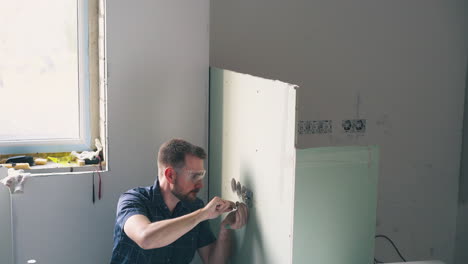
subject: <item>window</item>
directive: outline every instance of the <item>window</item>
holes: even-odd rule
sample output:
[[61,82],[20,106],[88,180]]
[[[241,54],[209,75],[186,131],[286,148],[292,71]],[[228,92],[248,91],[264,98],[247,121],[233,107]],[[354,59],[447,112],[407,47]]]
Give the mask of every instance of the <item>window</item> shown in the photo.
[[104,145],[106,135],[105,48],[104,0],[49,0],[46,5],[43,1],[16,0],[14,1],[3,1],[0,5],[0,76],[0,106],[3,113],[0,117],[0,155],[33,153],[66,152],[91,150],[95,148],[94,143],[97,137]]

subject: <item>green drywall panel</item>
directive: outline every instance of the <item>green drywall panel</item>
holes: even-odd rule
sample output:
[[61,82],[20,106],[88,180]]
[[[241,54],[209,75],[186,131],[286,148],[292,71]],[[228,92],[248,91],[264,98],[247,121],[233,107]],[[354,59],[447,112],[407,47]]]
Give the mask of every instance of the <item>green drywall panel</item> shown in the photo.
[[378,149],[375,145],[370,147],[335,147],[298,150],[296,158],[295,200],[293,258],[293,263],[298,264],[318,263],[322,264],[373,264],[374,241],[376,218],[376,198],[378,167]]
[[[217,196],[234,201],[243,201],[233,190],[230,183],[233,178],[254,193],[248,223],[243,229],[234,231],[235,247],[232,263],[244,264],[249,263],[292,263],[292,235],[295,150],[294,146],[295,120],[295,86],[281,82],[269,80],[229,71],[212,68],[210,72],[210,107],[209,162],[209,198]],[[213,231],[218,232],[220,219],[212,222]]]
[[[246,228],[234,231],[235,247],[232,263],[268,263],[371,264],[373,259],[374,239],[376,215],[376,196],[378,165],[378,148],[374,146],[366,147],[337,147],[296,150],[294,146],[295,134],[295,90],[293,85],[213,68],[210,72],[210,103],[209,166],[209,198],[217,196],[234,201],[242,200],[231,188],[231,180],[235,179],[253,192],[253,205],[250,209],[250,218]],[[210,222],[217,233],[221,218]]]

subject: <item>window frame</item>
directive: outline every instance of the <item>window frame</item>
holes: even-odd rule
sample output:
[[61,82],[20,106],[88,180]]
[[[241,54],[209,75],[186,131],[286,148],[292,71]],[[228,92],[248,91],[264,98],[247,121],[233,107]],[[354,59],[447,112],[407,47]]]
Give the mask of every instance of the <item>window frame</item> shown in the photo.
[[107,110],[107,60],[106,37],[106,0],[77,0],[78,8],[84,15],[84,19],[77,25],[83,37],[78,37],[79,44],[77,45],[84,47],[84,56],[79,56],[79,65],[76,67],[83,67],[87,70],[81,70],[79,74],[86,76],[85,82],[86,88],[80,96],[84,96],[86,103],[79,106],[86,109],[83,119],[87,123],[86,127],[80,125],[80,130],[86,128],[86,132],[80,132],[80,141],[74,141],[79,144],[56,145],[57,141],[52,144],[46,145],[41,145],[41,150],[35,146],[36,150],[31,151],[32,144],[23,144],[26,142],[16,142],[7,146],[0,145],[0,157],[2,158],[14,156],[19,154],[33,156],[34,158],[51,156],[65,154],[69,155],[72,150],[79,152],[87,150],[93,150],[96,148],[94,139],[99,139],[103,149],[100,154],[102,159],[100,164],[81,166],[73,163],[65,166],[48,162],[47,166],[34,166],[25,171],[36,177],[40,177],[52,175],[61,175],[89,173],[91,171],[110,171],[107,159],[108,155]]
[[[6,155],[13,154],[63,152],[92,150],[95,147],[93,138],[100,138],[100,136],[106,136],[106,131],[99,131],[107,128],[100,124],[105,122],[101,122],[102,116],[101,112],[106,112],[106,109],[100,109],[106,106],[105,101],[101,103],[105,97],[105,87],[101,88],[100,85],[107,85],[99,79],[105,79],[105,71],[101,71],[101,57],[105,58],[105,54],[99,54],[101,50],[105,52],[105,48],[98,48],[98,44],[102,46],[101,38],[106,39],[100,36],[105,31],[100,29],[100,25],[105,25],[105,23],[100,23],[100,15],[105,13],[100,11],[105,5],[104,0],[76,0],[77,6],[77,41],[78,63],[77,67],[78,73],[78,87],[79,93],[78,97],[79,105],[79,138],[38,140],[20,140],[0,141],[0,155]],[[90,65],[94,63],[94,75],[96,80],[91,80]],[[90,12],[90,8],[89,1],[91,1],[91,11],[95,10],[97,12]],[[94,37],[89,35],[94,33]],[[94,57],[90,54],[94,52]],[[94,47],[91,43],[95,43]]]

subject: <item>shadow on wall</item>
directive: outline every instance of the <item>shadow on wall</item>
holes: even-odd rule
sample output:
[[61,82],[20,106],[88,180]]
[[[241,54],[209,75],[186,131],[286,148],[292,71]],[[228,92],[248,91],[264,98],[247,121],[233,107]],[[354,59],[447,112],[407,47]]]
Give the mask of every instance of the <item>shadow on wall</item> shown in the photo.
[[[265,249],[263,245],[262,228],[258,220],[257,213],[255,206],[255,197],[254,195],[252,203],[253,204],[252,208],[249,208],[249,219],[247,225],[243,229],[235,231],[236,233],[235,239],[236,239],[235,243],[236,247],[234,251],[233,263],[272,263],[267,259],[267,255],[265,253]],[[251,180],[253,176],[245,169],[242,176],[243,181],[243,185],[247,187],[253,186]]]

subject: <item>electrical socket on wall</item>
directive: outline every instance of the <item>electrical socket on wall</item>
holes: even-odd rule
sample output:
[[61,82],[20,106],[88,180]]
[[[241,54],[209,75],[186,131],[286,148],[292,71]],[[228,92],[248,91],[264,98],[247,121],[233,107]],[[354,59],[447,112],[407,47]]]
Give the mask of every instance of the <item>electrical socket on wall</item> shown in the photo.
[[342,120],[342,127],[345,133],[365,133],[366,131],[366,119],[344,119],[346,120]]
[[332,133],[332,120],[315,120],[311,121],[309,120],[307,121],[299,121],[298,124],[298,134],[325,134]]
[[[333,131],[333,125],[332,120],[308,120],[306,121],[302,120],[298,121],[298,125],[297,129],[299,135],[310,134],[331,134]],[[366,131],[367,119],[343,119],[341,125],[342,128],[345,133],[365,133]]]

